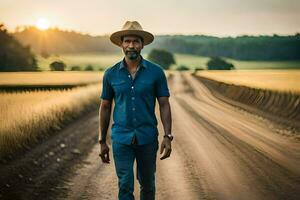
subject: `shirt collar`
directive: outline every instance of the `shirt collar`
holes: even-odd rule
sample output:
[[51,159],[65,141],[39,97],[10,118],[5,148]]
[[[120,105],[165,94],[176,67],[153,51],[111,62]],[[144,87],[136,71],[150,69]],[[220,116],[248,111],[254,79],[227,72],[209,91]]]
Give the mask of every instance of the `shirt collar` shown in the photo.
[[[143,57],[141,55],[141,60],[139,64],[139,66],[146,68],[147,68],[147,65]],[[121,70],[121,69],[126,67],[125,60],[125,59],[124,57],[119,66],[119,70]]]

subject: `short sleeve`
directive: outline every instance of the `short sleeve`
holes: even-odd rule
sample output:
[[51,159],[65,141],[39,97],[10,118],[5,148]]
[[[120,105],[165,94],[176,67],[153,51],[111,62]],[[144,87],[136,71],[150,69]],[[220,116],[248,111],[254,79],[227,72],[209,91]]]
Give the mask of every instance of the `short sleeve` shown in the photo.
[[111,86],[109,79],[108,71],[106,70],[103,76],[102,87],[102,93],[100,97],[101,99],[108,100],[112,100],[114,96],[114,92],[112,87]]
[[155,85],[155,91],[156,97],[161,97],[166,96],[164,97],[169,97],[170,95],[169,91],[168,86],[167,80],[163,70],[162,68],[159,72],[158,78]]

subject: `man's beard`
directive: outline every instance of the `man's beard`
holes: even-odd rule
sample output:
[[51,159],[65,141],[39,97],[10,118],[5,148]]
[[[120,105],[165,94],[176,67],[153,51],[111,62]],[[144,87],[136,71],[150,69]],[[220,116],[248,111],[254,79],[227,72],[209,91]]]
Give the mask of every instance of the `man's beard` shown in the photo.
[[125,53],[126,57],[130,59],[131,60],[135,60],[139,57],[140,53],[140,51],[134,50],[125,50]]

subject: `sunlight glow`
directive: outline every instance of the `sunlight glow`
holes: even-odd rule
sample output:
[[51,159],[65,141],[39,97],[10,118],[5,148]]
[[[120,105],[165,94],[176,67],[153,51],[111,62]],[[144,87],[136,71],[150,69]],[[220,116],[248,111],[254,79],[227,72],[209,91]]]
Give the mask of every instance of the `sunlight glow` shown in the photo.
[[40,18],[36,23],[36,27],[41,30],[47,30],[49,28],[50,24],[48,20],[44,18]]

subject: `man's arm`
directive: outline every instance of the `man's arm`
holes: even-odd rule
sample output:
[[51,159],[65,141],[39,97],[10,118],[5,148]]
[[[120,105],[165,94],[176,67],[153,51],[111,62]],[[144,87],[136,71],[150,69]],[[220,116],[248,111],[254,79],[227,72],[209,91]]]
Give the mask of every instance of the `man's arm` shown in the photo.
[[[169,97],[158,97],[158,101],[159,103],[161,120],[162,122],[165,134],[166,135],[171,134],[172,121],[170,104],[169,101]],[[162,154],[164,150],[164,154],[160,159],[162,160],[169,157],[171,153],[172,149],[171,148],[171,141],[168,137],[164,137],[164,138],[161,144],[160,154]]]
[[104,142],[106,142],[106,138],[109,125],[111,112],[112,102],[112,101],[102,99],[99,111],[99,119],[100,123],[99,130],[99,134],[101,134],[99,138],[99,143],[101,139]]
[[161,119],[163,126],[165,134],[171,134],[172,119],[171,118],[171,110],[169,101],[169,97],[158,97],[158,100],[160,108],[160,113]]
[[99,130],[99,134],[101,134],[99,137],[100,148],[100,152],[99,156],[101,157],[103,163],[109,163],[110,159],[109,158],[109,147],[107,146],[106,139],[108,129],[110,120],[111,110],[112,105],[112,101],[102,99],[99,111],[99,119],[100,123]]

